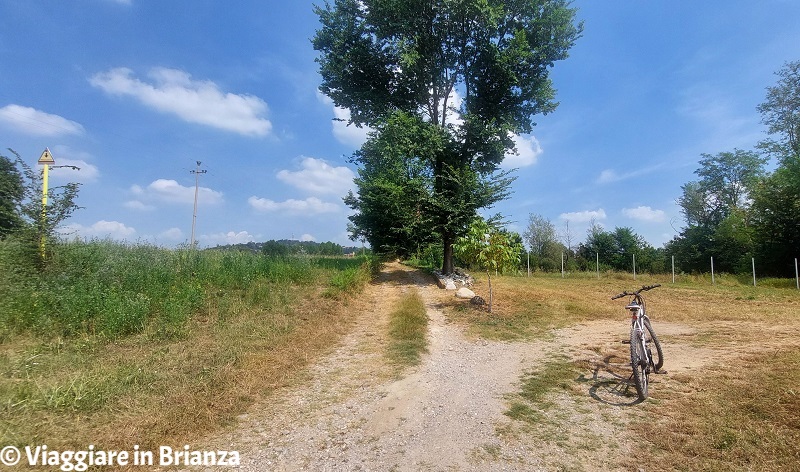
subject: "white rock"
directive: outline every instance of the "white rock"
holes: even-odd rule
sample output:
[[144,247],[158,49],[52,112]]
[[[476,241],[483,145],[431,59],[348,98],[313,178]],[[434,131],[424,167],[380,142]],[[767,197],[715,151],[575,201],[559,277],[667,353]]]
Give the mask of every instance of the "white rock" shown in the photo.
[[472,299],[475,295],[475,293],[471,290],[466,287],[461,287],[461,288],[457,290],[455,295],[457,298],[464,299]]
[[447,279],[446,282],[445,289],[448,290],[457,290],[457,287],[452,279]]

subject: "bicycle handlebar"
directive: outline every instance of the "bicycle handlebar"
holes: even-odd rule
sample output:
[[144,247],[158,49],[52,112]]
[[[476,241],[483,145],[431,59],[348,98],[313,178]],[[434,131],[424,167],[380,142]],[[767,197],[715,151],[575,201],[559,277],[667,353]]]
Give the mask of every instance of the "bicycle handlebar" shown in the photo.
[[661,284],[655,284],[653,285],[643,286],[638,290],[631,292],[625,291],[619,294],[610,298],[613,300],[627,296],[632,296],[639,295],[643,291],[647,291],[661,286]]

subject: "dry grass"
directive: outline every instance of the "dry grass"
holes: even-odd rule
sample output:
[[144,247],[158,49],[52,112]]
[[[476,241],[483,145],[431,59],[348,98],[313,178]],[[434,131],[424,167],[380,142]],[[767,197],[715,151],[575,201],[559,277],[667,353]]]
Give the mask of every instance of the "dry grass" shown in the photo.
[[[667,370],[677,368],[665,376],[657,376],[649,399],[643,403],[612,406],[596,403],[596,408],[631,408],[625,424],[618,426],[642,440],[631,445],[635,466],[647,470],[800,470],[800,336],[800,292],[789,284],[775,283],[755,287],[725,277],[714,286],[703,278],[671,284],[670,277],[605,277],[599,280],[583,277],[499,277],[493,280],[496,305],[492,315],[481,309],[451,303],[447,316],[464,325],[475,335],[495,339],[525,340],[547,338],[555,329],[589,322],[616,323],[625,331],[624,300],[610,301],[611,295],[646,284],[661,283],[662,287],[646,293],[649,314],[665,348]],[[508,414],[536,420],[529,405],[520,404]],[[479,276],[474,290],[479,294],[487,289],[485,278]],[[585,377],[590,379],[592,368],[576,361],[575,368],[585,370]],[[557,378],[540,386],[546,389],[558,388],[561,379]],[[614,353],[598,343],[598,353],[607,356]],[[619,347],[620,361],[625,364],[624,349]],[[575,389],[574,395],[586,395],[585,389]],[[524,377],[523,386],[530,384]]]
[[[269,311],[261,311],[247,300],[248,294],[243,292],[241,302],[220,307],[209,301],[203,312],[193,317],[183,340],[163,341],[146,332],[110,343],[88,338],[82,341],[36,343],[25,337],[10,339],[3,344],[0,362],[5,379],[0,384],[0,409],[3,413],[0,429],[2,443],[15,445],[46,444],[51,448],[85,448],[89,443],[101,448],[129,448],[136,444],[151,450],[162,444],[186,444],[232,422],[253,403],[270,395],[275,389],[292,383],[306,365],[328,349],[346,330],[353,317],[346,300],[332,300],[321,295],[326,288],[319,284],[310,286],[285,286],[281,303],[272,305]],[[26,391],[21,391],[16,383],[25,382]]]
[[787,352],[773,352],[743,358],[734,366],[720,366],[717,370],[686,379],[690,392],[667,391],[659,405],[648,405],[647,420],[634,423],[634,430],[645,440],[639,445],[638,464],[648,470],[736,470],[747,471],[800,470],[800,352],[795,350]]

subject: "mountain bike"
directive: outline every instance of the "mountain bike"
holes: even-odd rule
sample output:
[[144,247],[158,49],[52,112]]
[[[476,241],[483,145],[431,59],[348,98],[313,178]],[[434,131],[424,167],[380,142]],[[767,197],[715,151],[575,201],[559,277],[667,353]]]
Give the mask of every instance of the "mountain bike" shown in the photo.
[[[628,296],[632,297],[625,308],[631,312],[630,348],[632,376],[640,400],[645,400],[648,395],[648,377],[650,373],[666,373],[660,369],[663,367],[663,353],[661,345],[653,329],[646,311],[646,305],[641,293],[659,287],[660,283],[654,285],[644,286],[633,292],[625,291],[610,298],[613,300]],[[655,346],[655,353],[651,351],[651,346]]]

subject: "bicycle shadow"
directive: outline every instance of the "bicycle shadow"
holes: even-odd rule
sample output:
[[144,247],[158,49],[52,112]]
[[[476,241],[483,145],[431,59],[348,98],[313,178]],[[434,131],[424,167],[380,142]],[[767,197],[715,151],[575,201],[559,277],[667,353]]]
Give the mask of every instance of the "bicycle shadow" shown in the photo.
[[590,384],[589,393],[592,398],[607,405],[618,406],[632,406],[643,402],[638,396],[632,379],[629,359],[623,357],[617,354],[610,354],[601,361],[595,362],[592,376],[588,377],[582,374],[577,381]]

